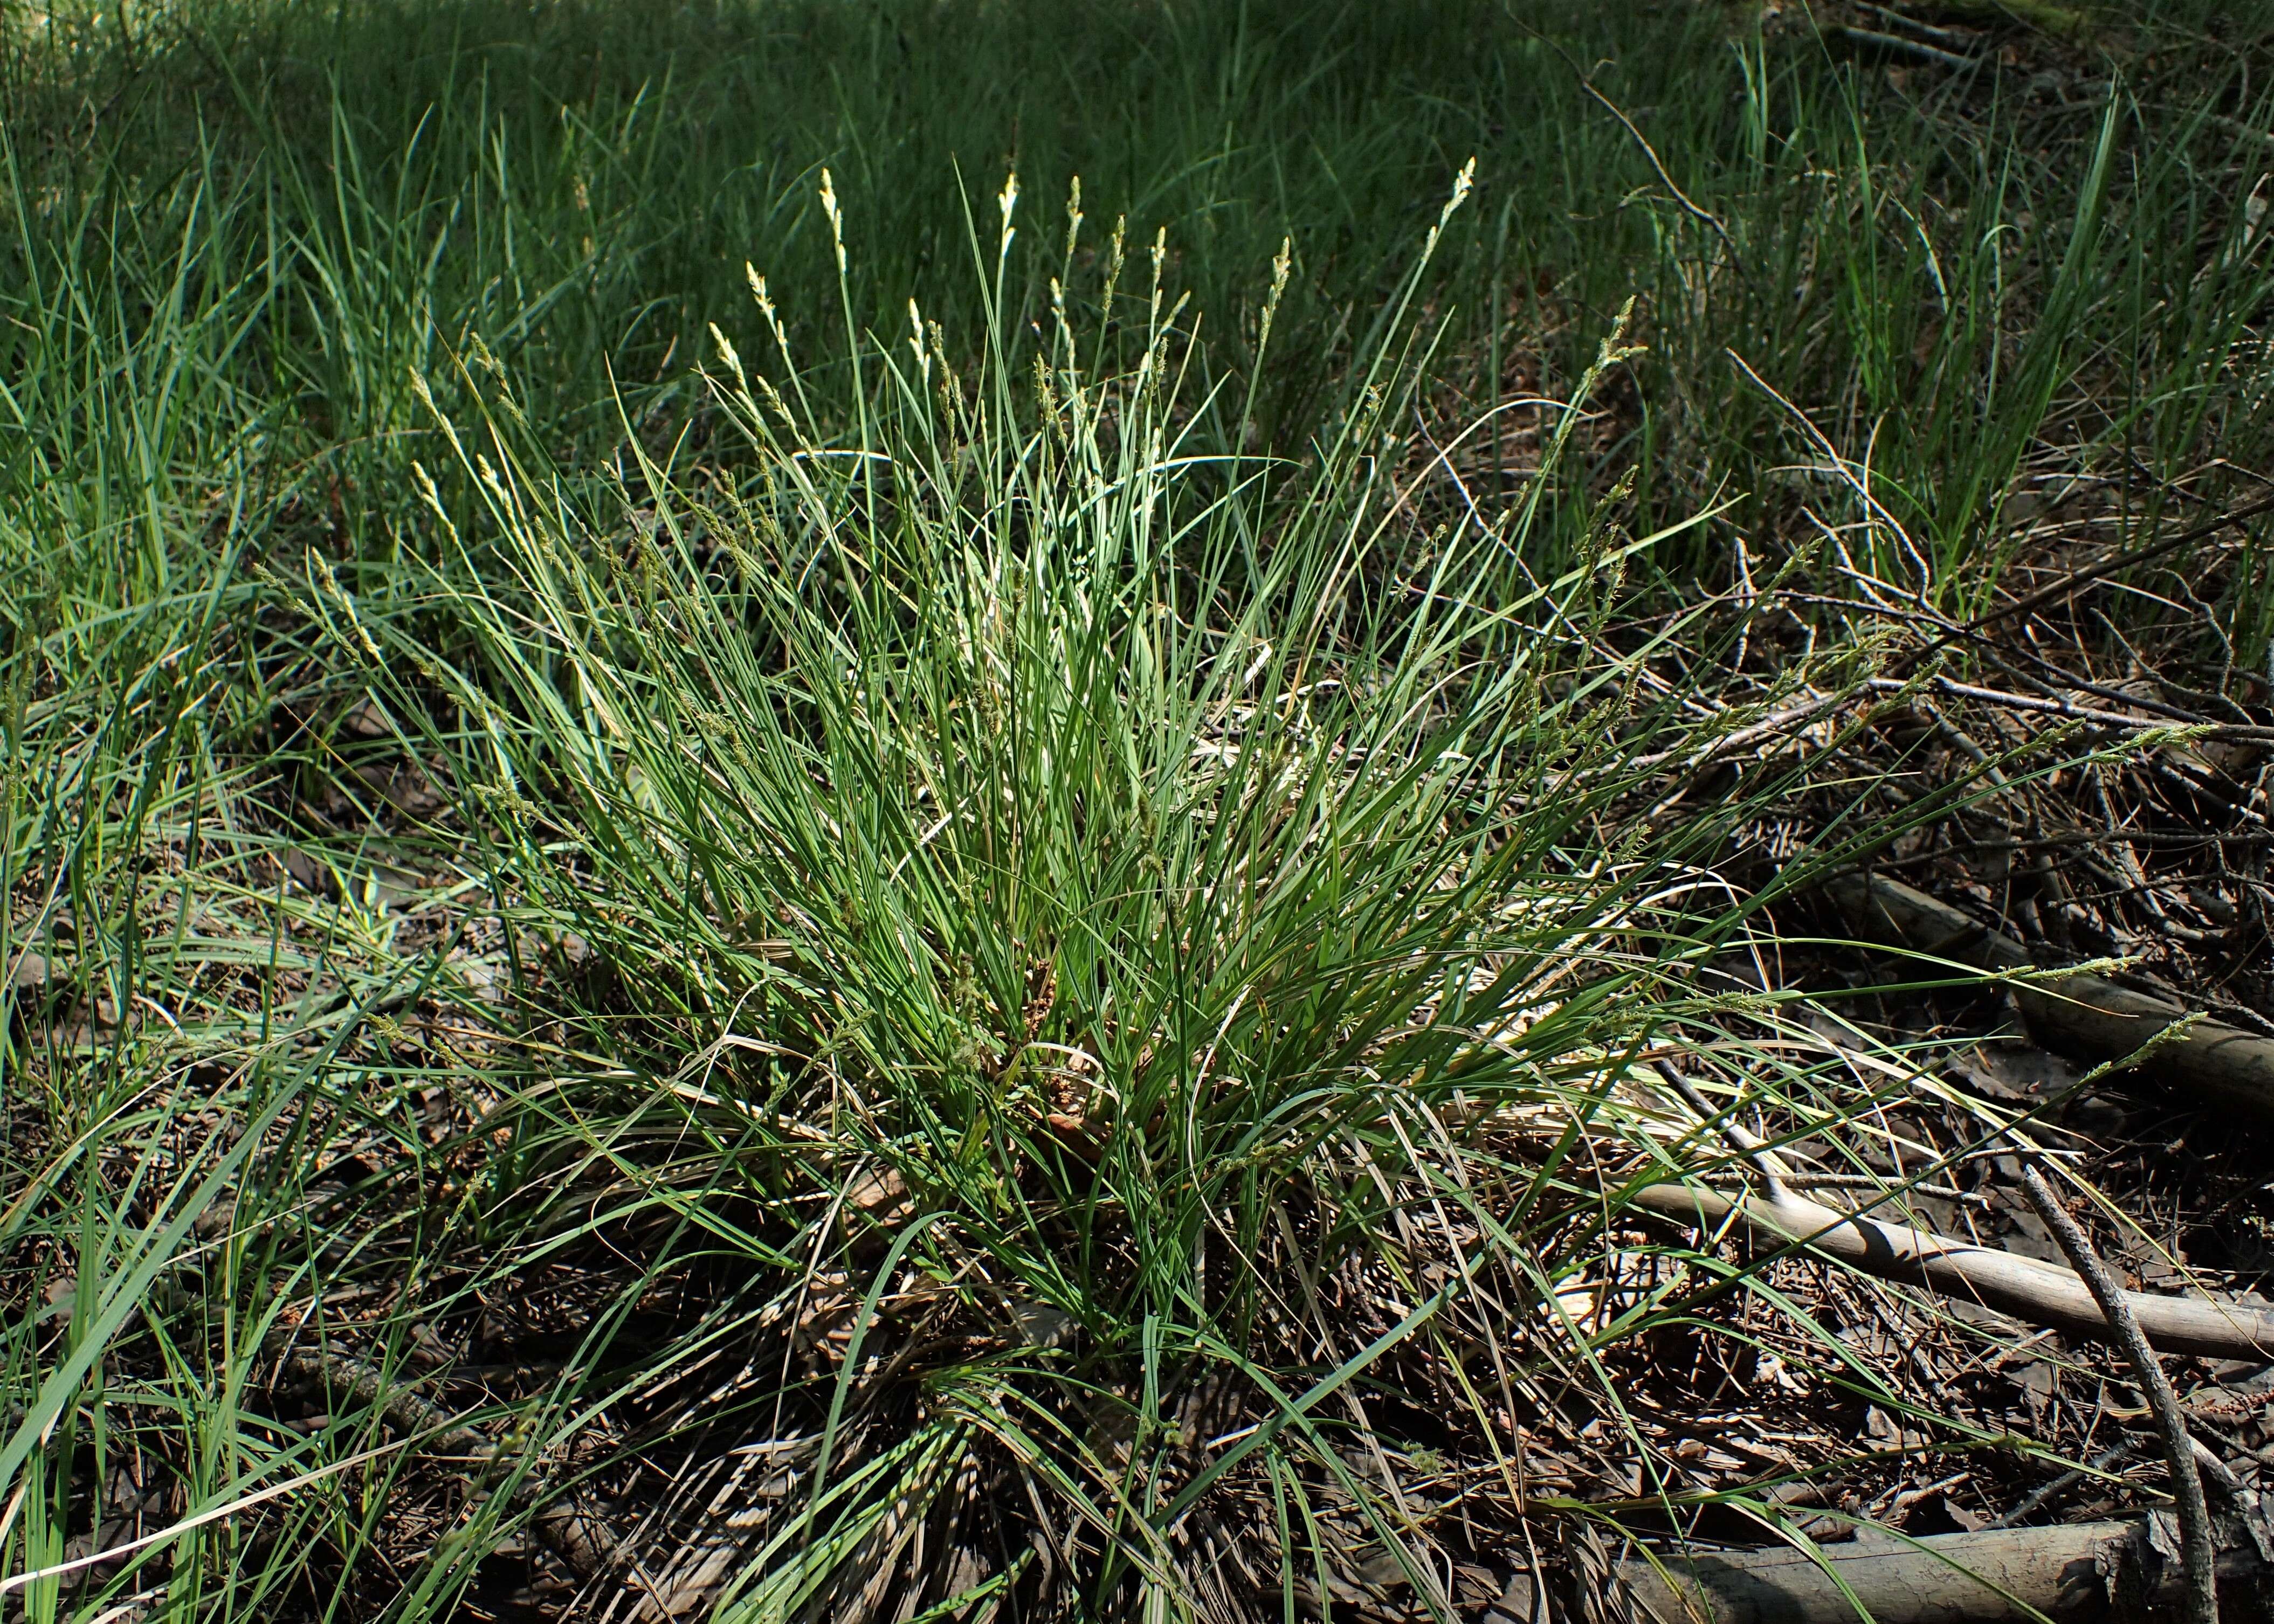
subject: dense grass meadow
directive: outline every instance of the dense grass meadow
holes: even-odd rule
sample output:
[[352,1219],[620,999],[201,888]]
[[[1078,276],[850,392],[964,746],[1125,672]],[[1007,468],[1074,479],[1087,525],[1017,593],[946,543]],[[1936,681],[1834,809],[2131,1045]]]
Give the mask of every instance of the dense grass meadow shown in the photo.
[[[1736,1188],[1776,1152],[1855,1204],[1994,1231],[1999,1158],[2042,1146],[2120,1252],[2129,1191],[2172,1188],[1946,1064],[2002,1007],[1951,966],[1856,956],[1814,888],[1867,856],[1924,864],[2069,957],[2124,960],[2246,1025],[2268,1001],[2263,786],[2274,609],[2263,505],[2273,465],[2274,16],[2185,0],[2110,13],[2030,5],[898,0],[67,0],[0,9],[0,1615],[40,1620],[1623,1618],[1609,1566],[1685,1538],[1804,1544],[1999,1516],[2037,1488],[2144,1506],[2158,1482],[2106,1455],[2090,1351],[2022,1371],[2010,1323],[1641,1206],[1645,1187]],[[2228,1291],[2271,1284],[2240,1240],[2180,1260]],[[2203,1231],[2274,1235],[2250,1163]]]

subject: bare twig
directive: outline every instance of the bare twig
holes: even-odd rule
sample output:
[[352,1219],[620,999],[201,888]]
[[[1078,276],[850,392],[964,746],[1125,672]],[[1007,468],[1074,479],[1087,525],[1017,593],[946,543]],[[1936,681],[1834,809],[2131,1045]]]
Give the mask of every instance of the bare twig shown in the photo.
[[1724,1120],[1688,1079],[1663,1059],[1655,1063],[1655,1068],[1698,1119],[1701,1127],[1713,1125],[1727,1143],[1756,1170],[1771,1201],[1785,1201],[1789,1196],[1778,1167],[1761,1141],[1732,1120]]
[[2131,1305],[2130,1295],[2117,1283],[2077,1222],[2056,1198],[2034,1164],[2022,1164],[2023,1190],[2102,1309],[2113,1338],[2134,1368],[2161,1432],[2170,1462],[2172,1489],[2181,1532],[2182,1562],[2187,1583],[2187,1616],[2193,1624],[2218,1624],[2216,1575],[2217,1544],[2193,1440],[2173,1389]]
[[[1879,1191],[1888,1188],[1886,1180],[1873,1175],[1830,1172],[1786,1172],[1782,1176],[1782,1182],[1792,1189],[1802,1190],[1820,1188]],[[1989,1198],[1978,1192],[1962,1190],[1948,1184],[1931,1182],[1904,1182],[1896,1186],[1905,1195],[1937,1199],[1977,1207],[1989,1206]]]
[[2129,1439],[2098,1455],[2086,1467],[2069,1470],[2029,1494],[2001,1516],[1984,1525],[1991,1530],[2007,1528],[2024,1522],[2044,1506],[2090,1476],[2106,1473],[2135,1452],[2135,1444]]
[[1908,13],[1886,5],[1867,4],[1863,8],[1877,15],[1886,26],[1897,33],[1940,45],[1955,51],[1978,43],[1979,36],[1952,28],[1934,26]]
[[[2009,709],[2053,716],[2059,718],[2136,729],[2188,727],[2207,737],[2257,742],[2274,741],[2274,728],[2158,717],[2132,715],[2080,705],[2062,698],[2027,695],[1959,681],[1939,674],[1928,680],[1937,692]],[[1867,680],[1866,686],[1876,691],[1901,691],[1911,685],[1894,678],[1875,677]]]
[[1693,217],[1710,227],[1736,259],[1741,257],[1733,237],[1719,216],[1691,199],[1674,180],[1653,147],[1631,119],[1583,74],[1579,77],[1582,88],[1620,122],[1641,149],[1660,181],[1680,206]]
[[1693,200],[1675,181],[1650,142],[1629,116],[1593,84],[1589,75],[1561,44],[1540,31],[1524,25],[1562,60],[1588,95],[1615,117],[1639,147],[1660,180],[1683,210],[1714,231],[1742,271],[1743,258],[1727,226],[1719,216]]
[[2267,497],[2146,547],[2120,553],[2096,566],[2073,572],[2050,585],[2008,604],[1986,612],[1968,622],[1964,629],[1973,632],[1999,620],[2031,613],[2090,583],[2175,552],[2249,519],[2274,511],[2274,497]]

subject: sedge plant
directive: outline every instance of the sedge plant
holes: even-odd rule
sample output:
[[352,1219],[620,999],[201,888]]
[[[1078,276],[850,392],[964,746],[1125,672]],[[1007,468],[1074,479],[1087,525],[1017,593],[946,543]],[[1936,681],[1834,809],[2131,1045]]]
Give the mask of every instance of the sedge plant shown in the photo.
[[[1419,527],[1394,430],[1429,361],[1407,284],[1331,433],[1296,457],[1203,440],[1200,425],[1243,418],[1239,382],[1209,375],[1158,241],[1133,270],[1118,228],[1097,259],[1103,312],[1129,274],[1131,320],[1081,323],[1057,281],[1049,326],[1015,321],[1003,289],[1019,208],[1013,180],[975,267],[994,320],[965,350],[912,304],[902,335],[875,341],[846,312],[840,371],[865,381],[853,413],[818,417],[765,281],[752,273],[764,363],[714,327],[716,402],[749,446],[748,477],[693,488],[644,459],[637,488],[599,512],[549,472],[501,365],[480,355],[481,419],[443,425],[480,508],[457,513],[421,477],[460,558],[431,572],[417,613],[370,618],[334,574],[312,564],[305,600],[389,709],[451,758],[491,890],[523,939],[598,966],[581,994],[532,1012],[559,1062],[518,1116],[517,1176],[491,1191],[590,1237],[599,1212],[671,1214],[682,1267],[712,1279],[709,1319],[651,1347],[611,1410],[666,1487],[644,1511],[661,1594],[727,1620],[1036,1607],[1051,1616],[1273,1616],[1360,1588],[1449,1618],[1474,1600],[1449,1573],[1559,1504],[1575,1536],[1606,1514],[1518,1486],[1526,1429],[1584,1433],[1636,1508],[1675,1504],[1681,1467],[1625,1416],[1617,1370],[1654,1327],[1702,1325],[1769,1277],[1680,1242],[1631,1233],[1623,1203],[1641,1182],[1728,1174],[1733,1153],[1650,1069],[1672,1055],[1835,1158],[1914,1071],[1892,1054],[1871,1073],[1718,966],[1752,915],[1700,866],[1790,783],[1770,778],[1660,816],[1656,774],[1791,697],[1721,706],[1650,677],[1689,617],[1611,635],[1627,564],[1666,538],[1627,536],[1611,492],[1574,560],[1535,573],[1532,530],[1586,394],[1629,353],[1607,342],[1529,486],[1465,523]],[[1447,1473],[1489,1474],[1492,1536],[1452,1531],[1427,1510]],[[1911,1406],[1802,1316],[1828,1377]],[[1796,685],[1859,678],[1836,660],[1794,671]],[[825,172],[821,199],[845,260],[842,214]]]

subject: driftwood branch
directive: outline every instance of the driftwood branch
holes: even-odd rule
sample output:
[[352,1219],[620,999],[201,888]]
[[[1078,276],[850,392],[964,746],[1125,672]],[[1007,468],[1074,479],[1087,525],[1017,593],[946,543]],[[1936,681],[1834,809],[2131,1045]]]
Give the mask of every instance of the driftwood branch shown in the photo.
[[[1669,1183],[1645,1187],[1636,1194],[1636,1204],[1668,1217],[1713,1227],[1735,1216],[1757,1236],[1775,1244],[1801,1244],[1869,1274],[1919,1286],[2037,1325],[2097,1338],[2111,1334],[2107,1320],[2087,1283],[2068,1268],[1871,1217],[1846,1213],[1790,1193],[1779,1201]],[[2151,1346],[2165,1352],[2228,1359],[2274,1360],[2274,1310],[2200,1297],[2127,1292],[2122,1295]]]
[[[1861,1616],[1882,1624],[1992,1624],[2040,1619],[2123,1624],[2173,1617],[2185,1592],[2166,1513],[2144,1517],[2061,1527],[1997,1530],[1819,1547],[1824,1562],[1792,1548],[1671,1554],[1620,1564],[1620,1578],[1644,1610],[1665,1624],[1851,1624]],[[2224,1520],[2218,1562],[2230,1620],[2267,1618],[2268,1566],[2240,1516]]]
[[[2014,985],[2014,996],[2025,1019],[2051,1046],[2095,1060],[2121,1059],[2169,1033],[2139,1069],[2175,1088],[2274,1118],[2274,1041],[2209,1019],[2186,1020],[2187,1011],[2167,1001],[2118,986],[2100,976],[2080,972]],[[1881,876],[1854,872],[1828,882],[1826,891],[1859,936],[1909,951],[1992,971],[2014,971],[2035,967],[2023,945],[1916,889]]]

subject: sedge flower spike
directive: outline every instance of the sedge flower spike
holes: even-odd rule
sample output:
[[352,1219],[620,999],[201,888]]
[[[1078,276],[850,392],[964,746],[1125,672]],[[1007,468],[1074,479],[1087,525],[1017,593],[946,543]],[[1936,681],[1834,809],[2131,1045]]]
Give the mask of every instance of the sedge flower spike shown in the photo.
[[736,349],[716,324],[709,324],[709,331],[720,360],[733,374],[740,386],[747,391],[748,382],[744,368]]
[[1477,162],[1473,154],[1465,163],[1457,175],[1452,192],[1441,213],[1439,226],[1442,226],[1462,205],[1472,191]]
[[838,267],[840,275],[846,272],[847,266],[843,231],[843,218],[833,186],[833,180],[830,170],[825,166],[821,172],[819,197],[830,224]]
[[998,196],[998,206],[1002,219],[1002,232],[999,252],[1000,257],[1006,259],[1015,232],[1013,218],[1019,191],[1016,174],[1013,170],[1008,173],[1005,185]]

